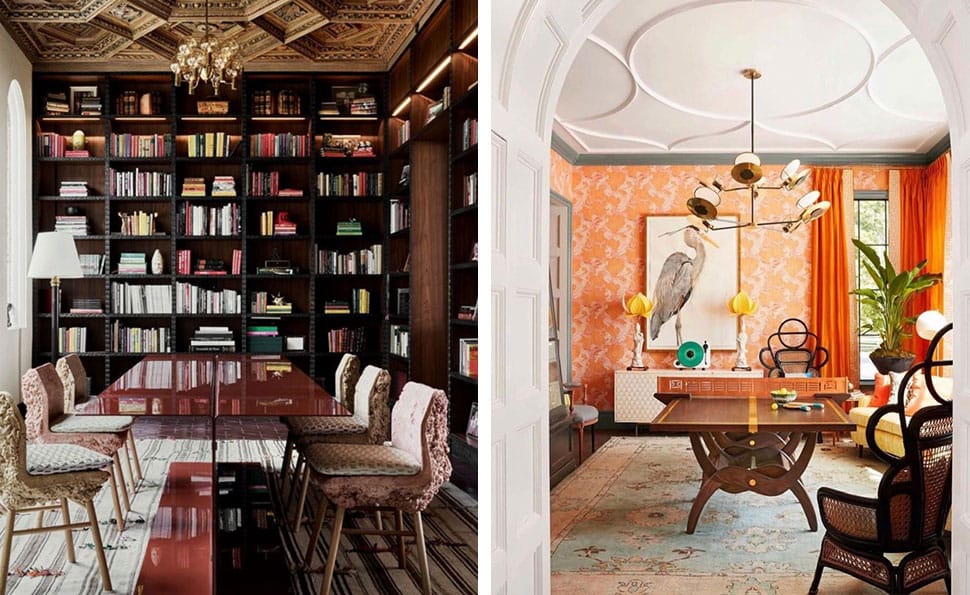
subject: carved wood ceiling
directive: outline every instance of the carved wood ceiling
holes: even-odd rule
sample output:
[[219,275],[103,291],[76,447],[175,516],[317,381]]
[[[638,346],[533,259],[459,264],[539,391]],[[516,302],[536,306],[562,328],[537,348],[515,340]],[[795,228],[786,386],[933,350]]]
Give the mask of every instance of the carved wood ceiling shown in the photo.
[[[209,23],[221,31],[220,35],[234,39],[240,44],[245,67],[260,69],[274,68],[297,69],[308,67],[341,70],[385,70],[412,36],[416,26],[440,0],[209,0]],[[89,69],[94,62],[99,70],[116,68],[167,69],[181,40],[193,34],[203,34],[205,4],[201,1],[165,0],[0,0],[0,21],[38,70]]]

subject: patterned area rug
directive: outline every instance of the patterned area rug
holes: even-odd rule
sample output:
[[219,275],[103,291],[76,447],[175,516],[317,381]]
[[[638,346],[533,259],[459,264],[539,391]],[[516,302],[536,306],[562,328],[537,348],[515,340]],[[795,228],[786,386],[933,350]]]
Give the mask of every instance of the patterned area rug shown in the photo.
[[[211,461],[209,440],[137,440],[146,479],[134,500],[125,531],[120,533],[110,521],[114,515],[110,495],[103,489],[95,501],[115,593],[133,593],[150,534],[151,518],[158,505],[170,461]],[[6,593],[75,595],[102,593],[100,575],[88,530],[76,530],[74,534],[77,564],[67,563],[63,535],[58,532],[14,537]],[[450,484],[445,485],[424,516],[432,583],[436,593],[474,593],[477,579],[477,502]],[[345,570],[335,578],[334,593],[420,593],[420,576],[414,555],[408,556],[408,568],[400,570],[391,555],[369,553],[358,538],[343,538],[337,567]],[[219,461],[250,461],[262,463],[266,469],[279,469],[282,457],[283,443],[275,440],[228,440],[219,443]],[[295,536],[284,530],[284,547],[291,556],[291,593],[318,593],[323,574],[301,572],[295,560],[301,560],[308,536],[308,530]],[[18,515],[17,529],[34,526],[36,514]],[[75,521],[86,518],[81,507],[71,503],[71,515]],[[58,522],[60,514],[48,513],[48,523]],[[192,585],[186,585],[186,595],[197,592]]]
[[[614,437],[552,491],[552,591],[558,594],[696,594],[759,595],[806,594],[811,583],[824,528],[813,534],[798,502],[790,492],[771,499],[751,493],[739,494],[717,493],[708,501],[693,536],[686,534],[687,517],[702,476],[686,436],[653,436],[644,438]],[[858,458],[854,443],[842,442],[837,445],[818,445],[803,480],[814,504],[816,489],[823,485],[862,495],[874,495],[885,465],[870,455]],[[835,571],[825,569],[819,593],[835,595],[868,595],[882,592]],[[917,592],[928,595],[947,592],[941,580]]]

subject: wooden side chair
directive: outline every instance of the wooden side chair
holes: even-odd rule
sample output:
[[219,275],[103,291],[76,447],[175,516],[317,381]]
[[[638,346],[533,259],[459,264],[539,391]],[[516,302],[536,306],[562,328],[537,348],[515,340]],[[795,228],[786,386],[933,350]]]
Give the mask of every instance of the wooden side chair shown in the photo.
[[[64,387],[64,410],[66,414],[74,414],[75,403],[82,403],[89,400],[88,378],[80,358],[77,354],[69,354],[57,359],[55,367]],[[119,426],[128,425],[129,429],[126,433],[125,460],[130,481],[132,496],[137,492],[137,483],[143,479],[143,475],[139,456],[131,427],[134,423],[134,418],[130,416],[111,416],[115,425]]]
[[[404,569],[406,551],[404,538],[411,535],[415,540],[422,577],[423,593],[430,595],[431,585],[425,543],[422,513],[451,474],[451,464],[448,455],[447,397],[444,392],[416,382],[410,382],[405,385],[392,413],[391,442],[383,444],[314,443],[305,448],[311,482],[320,489],[323,499],[314,524],[305,560],[307,567],[311,564],[314,550],[325,518],[328,503],[334,504],[336,509],[321,595],[329,595],[341,535],[375,534],[396,539],[400,567]],[[394,510],[396,518],[396,530],[357,528],[344,530],[343,523],[347,509]],[[403,513],[413,514],[413,531],[406,530],[403,523]]]
[[[591,439],[591,455],[595,450],[595,425],[599,419],[599,412],[597,408],[586,403],[588,385],[577,383],[563,383],[563,390],[570,394],[570,413],[573,425],[578,431],[579,461],[581,465],[584,455],[584,432],[587,427],[590,429]],[[576,405],[576,399],[578,388],[583,388],[583,402]]]
[[[360,376],[360,359],[355,354],[346,353],[342,356],[335,373],[335,391],[334,398],[350,412],[354,413],[355,388]],[[307,419],[314,419],[307,416],[292,416],[290,417],[282,417],[281,421],[287,426],[288,431],[280,474],[281,493],[286,487],[290,470],[290,462],[296,441],[300,436],[301,429],[305,427]]]
[[113,502],[119,531],[124,530],[125,516],[118,497],[120,493],[126,510],[130,510],[130,502],[124,482],[118,450],[125,444],[125,437],[130,428],[122,418],[127,416],[83,416],[65,415],[63,411],[63,385],[53,365],[46,363],[25,373],[21,380],[22,396],[27,406],[26,429],[28,441],[41,444],[67,444],[87,448],[112,458],[114,465],[109,468]]
[[[78,446],[55,444],[26,444],[26,428],[22,417],[9,393],[0,392],[0,502],[5,512],[5,528],[0,556],[0,592],[5,592],[13,537],[19,535],[58,531],[65,537],[67,560],[72,564],[76,562],[72,531],[76,529],[89,529],[100,570],[103,590],[111,591],[112,587],[93,499],[110,475],[101,469],[110,468],[113,462],[111,457]],[[38,525],[32,528],[15,529],[16,514],[26,512],[39,512]],[[67,500],[73,500],[85,508],[88,516],[87,522],[71,522]],[[45,510],[59,509],[62,515],[62,524],[43,526],[43,515]]]

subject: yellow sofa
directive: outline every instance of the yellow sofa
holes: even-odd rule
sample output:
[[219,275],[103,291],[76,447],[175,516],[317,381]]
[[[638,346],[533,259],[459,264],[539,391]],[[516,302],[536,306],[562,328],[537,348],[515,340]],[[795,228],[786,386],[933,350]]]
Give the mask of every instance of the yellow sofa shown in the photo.
[[[898,414],[892,413],[883,416],[879,421],[876,429],[875,438],[876,444],[885,452],[899,456],[903,456],[903,444],[901,427]],[[866,429],[869,419],[878,407],[868,406],[872,395],[864,395],[860,400],[857,407],[850,410],[849,415],[850,420],[856,423],[856,429],[851,433],[851,437],[857,444],[860,457],[863,453],[864,447],[869,447],[866,437]],[[916,374],[906,389],[907,401],[906,411],[908,420],[920,407],[930,405],[936,402],[924,387],[921,374]],[[952,378],[933,376],[934,386],[941,396],[949,398],[952,392]]]

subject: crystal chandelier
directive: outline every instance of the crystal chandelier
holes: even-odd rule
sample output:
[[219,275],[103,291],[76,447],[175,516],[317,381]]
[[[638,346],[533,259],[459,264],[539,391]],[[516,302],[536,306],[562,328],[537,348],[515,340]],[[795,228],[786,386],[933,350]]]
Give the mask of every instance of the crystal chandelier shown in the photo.
[[[707,229],[714,231],[744,227],[779,226],[786,233],[793,231],[803,224],[811,222],[824,214],[831,205],[828,201],[817,202],[821,194],[817,191],[810,191],[795,202],[796,212],[782,220],[774,221],[755,221],[755,201],[761,190],[776,190],[791,191],[808,177],[808,170],[799,170],[800,162],[796,159],[787,164],[783,170],[778,185],[766,185],[761,166],[761,161],[754,149],[754,81],[762,76],[757,69],[749,68],[742,71],[742,75],[751,82],[750,152],[742,153],[736,157],[734,166],[731,171],[731,178],[741,186],[726,188],[716,179],[709,183],[702,181],[700,186],[695,189],[693,197],[687,200],[687,207],[691,214],[697,217]],[[750,217],[748,221],[724,226],[716,225],[722,192],[738,192],[748,190],[750,205]]]
[[214,95],[218,95],[219,85],[225,83],[235,90],[235,83],[242,70],[238,44],[233,41],[220,40],[211,35],[208,17],[208,1],[205,0],[205,9],[204,33],[201,39],[191,36],[181,43],[171,68],[175,76],[175,83],[177,87],[184,81],[188,83],[189,94],[193,94],[200,81],[205,81],[212,85]]

